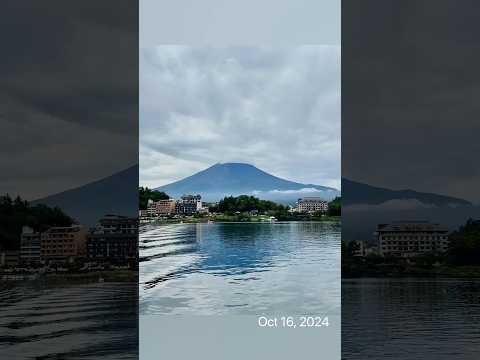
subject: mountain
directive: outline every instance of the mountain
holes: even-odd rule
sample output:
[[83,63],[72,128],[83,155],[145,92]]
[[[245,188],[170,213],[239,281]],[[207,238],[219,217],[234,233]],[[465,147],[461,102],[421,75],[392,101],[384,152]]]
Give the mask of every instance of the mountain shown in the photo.
[[342,190],[343,194],[342,201],[344,205],[363,204],[376,205],[393,200],[416,200],[424,204],[438,206],[438,207],[447,206],[466,206],[473,205],[468,201],[463,199],[447,196],[431,193],[420,192],[412,190],[392,190],[385,188],[377,187],[349,180],[345,178],[342,178]]
[[44,204],[50,206],[58,206],[66,213],[82,224],[89,225],[94,225],[98,219],[107,214],[115,214],[129,216],[138,216],[138,184],[139,174],[138,164],[105,178],[82,186],[40,199],[31,202],[33,205],[38,204]]
[[243,194],[256,196],[263,199],[287,203],[295,202],[299,197],[312,196],[318,196],[327,199],[331,199],[340,194],[336,189],[319,185],[298,183],[279,178],[259,169],[253,165],[241,163],[219,163],[184,179],[157,188],[154,190],[162,191],[175,198],[178,198],[184,194],[200,194],[205,201],[217,201],[226,196],[235,196]]
[[469,201],[453,197],[410,190],[393,190],[369,185],[342,178],[342,201],[343,205],[342,212],[342,239],[346,241],[356,240],[371,241],[375,239],[374,233],[378,224],[396,221],[429,221],[442,224],[452,230],[456,229],[470,217],[476,218],[480,217],[480,208],[472,205]]

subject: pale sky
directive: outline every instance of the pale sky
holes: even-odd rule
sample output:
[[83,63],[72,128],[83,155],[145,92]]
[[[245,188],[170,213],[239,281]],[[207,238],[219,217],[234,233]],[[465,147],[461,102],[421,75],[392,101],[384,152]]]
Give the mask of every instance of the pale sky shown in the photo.
[[340,188],[340,46],[315,45],[282,48],[238,47],[225,48],[168,46],[159,46],[140,50],[140,185],[155,187],[178,180],[219,162],[243,162],[252,164],[272,174],[289,180]]

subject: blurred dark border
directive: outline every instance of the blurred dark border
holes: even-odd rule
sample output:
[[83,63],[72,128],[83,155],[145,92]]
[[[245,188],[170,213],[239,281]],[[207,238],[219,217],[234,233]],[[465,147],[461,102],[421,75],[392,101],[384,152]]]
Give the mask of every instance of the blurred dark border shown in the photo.
[[2,2],[0,41],[2,45],[0,109],[1,156],[0,161],[0,340],[0,357],[34,359],[137,359],[138,354],[138,47],[139,10],[137,1],[126,0],[88,1],[21,0]]

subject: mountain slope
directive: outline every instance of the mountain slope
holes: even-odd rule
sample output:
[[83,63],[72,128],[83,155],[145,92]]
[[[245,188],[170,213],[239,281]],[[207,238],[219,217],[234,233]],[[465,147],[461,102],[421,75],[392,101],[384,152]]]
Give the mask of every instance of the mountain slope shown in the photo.
[[82,224],[89,225],[94,225],[100,217],[106,214],[116,214],[130,216],[138,216],[138,164],[105,178],[82,186],[40,199],[33,201],[32,204],[43,204],[51,206],[58,206],[66,213]]
[[342,178],[342,190],[343,194],[342,201],[344,205],[361,204],[377,205],[392,200],[417,200],[421,203],[438,206],[449,206],[453,205],[458,206],[473,205],[468,201],[463,199],[431,193],[427,193],[410,190],[392,190],[385,188],[377,187],[349,180],[345,178]]
[[264,199],[288,202],[292,200],[296,200],[299,196],[321,196],[329,199],[335,197],[339,194],[338,190],[328,187],[311,184],[303,184],[286,180],[269,174],[249,164],[237,163],[225,163],[223,164],[216,164],[191,176],[167,185],[156,188],[155,190],[163,191],[173,197],[177,198],[186,193],[196,193],[201,194],[206,201],[217,201],[225,196],[234,195],[247,194],[256,195]]

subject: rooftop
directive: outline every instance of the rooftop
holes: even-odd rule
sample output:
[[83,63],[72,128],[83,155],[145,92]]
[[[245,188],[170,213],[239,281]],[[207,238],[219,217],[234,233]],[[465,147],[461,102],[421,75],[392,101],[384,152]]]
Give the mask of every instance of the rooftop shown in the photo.
[[380,224],[376,227],[378,232],[433,232],[431,231],[440,232],[446,232],[449,230],[444,226],[437,223],[431,223],[427,221],[397,221],[389,224]]

